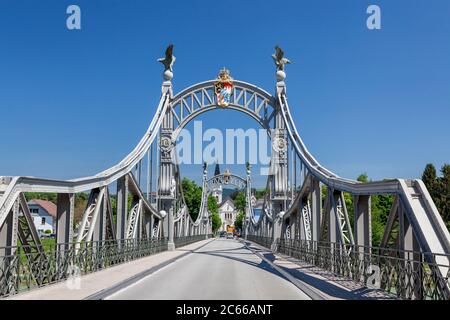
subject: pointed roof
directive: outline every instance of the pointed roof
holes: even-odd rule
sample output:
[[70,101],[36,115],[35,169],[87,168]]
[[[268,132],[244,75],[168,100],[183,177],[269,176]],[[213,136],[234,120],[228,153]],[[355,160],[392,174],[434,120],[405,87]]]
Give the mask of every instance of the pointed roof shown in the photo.
[[229,196],[228,196],[217,206],[220,208],[227,202],[232,202],[230,203],[234,206],[233,207],[235,206],[234,200]]
[[215,166],[215,170],[214,175],[215,176],[220,174],[220,168],[218,162],[217,162]]

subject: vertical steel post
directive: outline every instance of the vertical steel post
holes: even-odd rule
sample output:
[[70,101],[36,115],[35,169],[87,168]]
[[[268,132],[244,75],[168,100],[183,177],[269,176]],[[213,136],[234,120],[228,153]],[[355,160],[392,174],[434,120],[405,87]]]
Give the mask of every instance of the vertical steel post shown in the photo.
[[358,246],[362,246],[366,249],[359,248],[360,253],[369,253],[368,250],[371,245],[372,240],[371,223],[371,197],[368,195],[358,195],[354,197],[354,210],[355,244]]
[[128,184],[128,179],[130,178],[126,175],[117,180],[117,205],[116,228],[116,239],[121,240],[125,239],[126,235],[127,222],[128,210],[128,197],[129,193]]
[[[69,245],[73,240],[73,226],[74,212],[75,198],[74,194],[69,194],[66,193],[62,194],[57,194],[57,205],[56,228],[56,241],[59,249],[67,250],[69,249]],[[61,248],[62,244],[65,247]]]
[[311,180],[311,235],[313,241],[320,241],[321,231],[321,219],[322,205],[321,194],[320,181],[313,177]]

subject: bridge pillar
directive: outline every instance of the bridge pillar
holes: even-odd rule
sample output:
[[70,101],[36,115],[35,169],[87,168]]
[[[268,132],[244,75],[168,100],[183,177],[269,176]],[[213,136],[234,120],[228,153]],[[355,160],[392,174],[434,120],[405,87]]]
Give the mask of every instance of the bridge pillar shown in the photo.
[[337,242],[338,238],[338,234],[337,211],[337,196],[334,191],[329,188],[328,189],[329,204],[328,221],[328,241],[334,244]]
[[151,239],[153,227],[153,222],[152,224],[153,217],[150,213],[146,213],[143,211],[141,215],[142,219],[142,225],[144,232],[145,238],[147,239]]
[[306,222],[304,218],[303,211],[304,207],[307,206],[307,198],[303,198],[299,200],[299,203],[296,212],[296,222],[297,228],[296,233],[294,237],[295,238],[302,240],[306,240],[306,236],[305,227]]
[[271,248],[272,252],[277,250],[278,240],[279,239],[281,238],[283,226],[283,213],[284,215],[283,206],[283,202],[281,201],[274,201],[273,212],[273,216],[272,237],[272,241]]
[[168,222],[168,251],[175,250],[174,237],[174,220],[173,205],[172,205],[168,212],[168,218],[167,216]]
[[73,240],[73,227],[74,211],[75,199],[74,194],[57,194],[57,206],[56,229],[56,240],[58,249],[63,250],[68,250]]
[[421,264],[422,258],[419,244],[414,234],[413,228],[404,212],[404,209],[400,204],[398,213],[399,213],[400,232],[399,237],[399,249],[403,250],[403,267],[405,271],[404,287],[402,288],[401,297],[407,299],[423,299],[423,293],[422,287],[423,277]]
[[2,293],[15,293],[17,289],[17,279],[18,275],[16,270],[18,270],[17,265],[20,261],[14,257],[17,245],[18,229],[19,203],[17,199],[13,206],[13,208],[7,216],[3,224],[0,228],[0,279],[2,279],[0,289]]
[[[280,111],[281,106],[277,104],[277,110],[274,119],[274,129],[272,133],[272,157],[271,155],[272,171],[271,173],[274,177],[273,198],[271,199],[273,203],[273,208],[272,245],[271,245],[273,252],[277,247],[277,241],[281,238],[283,220],[282,215],[286,209],[287,202],[288,182],[288,170],[287,151],[288,149],[287,136],[284,119]],[[277,94],[285,91],[284,81],[277,81]]]
[[372,236],[371,231],[371,200],[370,196],[366,195],[359,195],[354,197],[354,215],[355,237],[355,245],[364,247],[365,248],[358,247],[359,253],[369,253],[371,245],[371,240]]
[[322,206],[321,193],[320,182],[317,178],[312,178],[311,183],[311,239],[314,241],[320,241],[321,231],[321,218]]
[[175,250],[174,239],[174,203],[177,187],[176,185],[174,161],[175,157],[174,143],[172,140],[172,136],[174,125],[174,119],[170,107],[166,113],[162,122],[161,127],[159,144],[160,152],[160,168],[159,191],[161,202],[160,201],[161,206],[160,210],[164,210],[167,214],[164,220],[165,224],[165,232],[167,232],[168,242],[168,250]]
[[124,240],[126,237],[127,218],[128,210],[128,196],[129,192],[128,187],[128,179],[130,178],[126,175],[117,180],[117,205],[116,228],[116,239],[119,240],[120,245],[120,240]]
[[[102,242],[106,240],[106,227],[107,223],[106,219],[107,215],[107,208],[106,201],[108,201],[107,196],[108,192],[105,192],[103,198],[99,204],[100,208],[98,213],[97,220],[95,223],[95,227],[93,233],[93,241],[98,241],[100,245],[101,243]],[[103,187],[106,188],[108,187]]]
[[0,256],[6,256],[13,255],[15,251],[17,245],[18,229],[18,225],[19,203],[17,199],[13,206],[13,208],[7,216],[3,224],[0,229]]

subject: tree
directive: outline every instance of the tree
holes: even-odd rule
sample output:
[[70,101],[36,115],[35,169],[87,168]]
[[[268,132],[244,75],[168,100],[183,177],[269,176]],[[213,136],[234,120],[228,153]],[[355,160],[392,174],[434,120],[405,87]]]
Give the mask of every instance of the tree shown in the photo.
[[218,231],[222,224],[221,218],[220,218],[219,214],[213,214],[212,216],[211,214],[212,229],[213,233],[216,233]]
[[217,200],[214,196],[210,195],[209,194],[207,201],[207,206],[211,219],[213,233],[215,233],[220,227],[222,223],[218,210],[218,205]]
[[188,211],[191,217],[194,221],[197,219],[199,212],[201,204],[202,194],[202,188],[198,186],[195,182],[187,178],[183,178],[182,182],[182,186],[185,200]]
[[389,195],[375,195],[371,197],[371,213],[372,217],[371,221],[372,227],[372,246],[378,246],[381,242],[387,221],[391,208],[393,204],[393,196]]
[[57,198],[57,194],[55,193],[51,193],[33,192],[25,192],[24,194],[27,201],[29,201],[33,199],[36,199],[50,201],[54,203],[56,203]]
[[[439,180],[437,176],[436,170],[433,164],[429,163],[431,164],[427,164],[422,175],[422,179],[430,194],[432,198],[438,200],[439,194]],[[434,201],[437,202],[439,201]]]
[[256,199],[260,199],[264,197],[266,193],[266,189],[258,189],[260,190],[255,190],[255,197]]
[[442,176],[438,185],[438,191],[436,196],[438,200],[439,207],[441,215],[448,228],[450,228],[450,164],[444,164],[441,169]]
[[245,218],[245,213],[243,212],[239,212],[236,217],[234,224],[237,229],[242,231],[243,226],[243,222]]
[[357,181],[364,183],[370,182],[369,181],[369,179],[367,173],[363,173],[359,175],[357,179]]
[[433,164],[427,164],[422,175],[422,179],[430,194],[447,227],[450,229],[450,164],[445,164],[442,166],[440,171],[443,177],[437,177],[436,170]]
[[237,211],[240,212],[244,213],[245,212],[246,204],[246,197],[245,192],[242,192],[242,191],[238,193],[234,201],[236,206]]

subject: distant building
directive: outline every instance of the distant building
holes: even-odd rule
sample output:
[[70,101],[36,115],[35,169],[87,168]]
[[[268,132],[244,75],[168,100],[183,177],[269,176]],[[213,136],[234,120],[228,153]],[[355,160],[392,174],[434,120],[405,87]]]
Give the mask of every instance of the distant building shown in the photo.
[[234,201],[228,196],[223,202],[219,204],[219,210],[218,208],[219,213],[222,223],[220,230],[221,231],[225,231],[227,230],[227,226],[234,226],[234,223],[236,219],[237,213],[237,212]]
[[[216,198],[218,205],[218,211],[222,224],[219,231],[226,231],[228,226],[233,226],[236,219],[237,213],[236,207],[234,202],[230,196],[228,196],[223,200],[223,192],[224,190],[222,184],[217,184],[213,186],[212,191],[212,195]],[[214,174],[215,176],[220,174],[220,169],[219,164],[216,164]]]
[[[222,202],[223,188],[221,184],[215,184],[213,187],[212,191],[212,195],[215,197],[218,204],[221,204]],[[214,177],[220,174],[220,168],[218,162],[215,167]]]
[[55,227],[56,218],[57,210],[57,206],[53,202],[44,200],[37,199],[33,199],[28,202],[29,209],[34,221],[35,227],[39,233],[46,233],[47,230],[50,230],[50,233],[54,233]]

